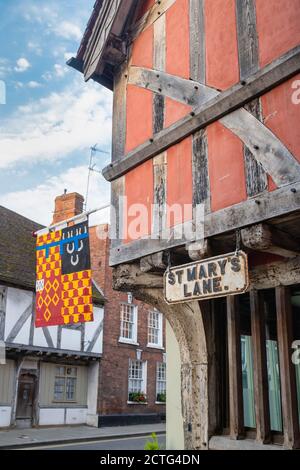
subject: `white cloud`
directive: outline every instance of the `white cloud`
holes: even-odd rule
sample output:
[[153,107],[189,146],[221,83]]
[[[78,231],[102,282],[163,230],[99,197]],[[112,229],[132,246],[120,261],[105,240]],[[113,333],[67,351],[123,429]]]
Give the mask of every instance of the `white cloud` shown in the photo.
[[58,37],[61,37],[65,39],[72,40],[80,41],[83,35],[83,32],[80,27],[76,24],[69,21],[63,21],[55,25],[53,25],[53,30]]
[[24,83],[19,81],[15,82],[14,81],[14,85],[15,89],[20,89],[24,87]]
[[68,71],[67,66],[63,66],[60,64],[55,64],[54,67],[56,77],[61,78],[63,78],[66,74]]
[[22,73],[28,70],[31,66],[30,62],[25,58],[23,57],[17,60],[16,65],[14,69],[16,72],[21,73]]
[[[47,179],[36,187],[22,191],[14,192],[0,196],[0,204],[23,215],[28,218],[44,225],[48,225],[51,223],[55,197],[63,193],[65,188],[70,192],[76,191],[85,196],[86,192],[87,178],[87,166],[72,167],[64,173]],[[100,175],[92,174],[88,202],[88,208],[93,209],[109,203],[110,193],[109,184]],[[91,217],[90,223],[93,225],[97,223],[104,223],[109,221],[109,209],[97,213]]]
[[39,82],[35,81],[30,81],[27,86],[32,89],[39,88],[42,86]]
[[35,53],[36,55],[41,56],[43,52],[43,50],[41,46],[37,43],[32,41],[29,41],[27,45],[29,50]]
[[0,77],[1,79],[5,78],[7,74],[11,72],[12,70],[11,65],[10,67],[8,59],[4,58],[0,58]]
[[98,85],[93,83],[83,84],[81,77],[75,79],[73,83],[68,84],[65,90],[60,93],[52,93],[48,96],[18,108],[14,115],[7,120],[0,123],[0,145],[1,151],[0,168],[11,168],[22,162],[36,163],[67,158],[72,152],[88,148],[96,142],[103,146],[109,144],[111,137],[111,93]]
[[53,77],[52,73],[48,71],[46,72],[42,75],[43,80],[47,81],[51,81]]

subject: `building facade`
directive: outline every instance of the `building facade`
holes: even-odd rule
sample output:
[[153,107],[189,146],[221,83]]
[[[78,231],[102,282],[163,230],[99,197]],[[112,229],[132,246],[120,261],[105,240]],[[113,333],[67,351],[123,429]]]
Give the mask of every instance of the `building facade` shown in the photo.
[[103,307],[104,299],[102,293],[93,285],[94,309],[94,322],[86,325],[53,326],[40,328],[35,328],[35,239],[33,235],[41,226],[1,206],[0,211],[1,238],[0,243],[1,250],[0,273],[0,330],[1,352],[0,377],[0,427],[20,426],[19,427],[80,424],[98,425],[97,405],[99,372],[103,338],[102,329],[104,311]]
[[99,386],[98,412],[101,425],[113,425],[154,422],[165,418],[166,386],[165,328],[163,316],[159,311],[135,299],[131,292],[124,293],[113,290],[112,270],[109,266],[109,252],[110,248],[109,225],[100,225],[90,229],[93,277],[104,292],[105,300],[105,309],[103,349]]
[[[0,381],[0,428],[12,426],[41,426],[85,423],[94,426],[154,422],[164,418],[166,395],[165,330],[161,313],[134,299],[131,293],[119,293],[112,290],[112,270],[109,266],[109,225],[90,227],[90,242],[93,285],[94,322],[65,326],[35,327],[35,239],[32,234],[42,227],[9,210],[1,208],[0,220],[1,232],[0,298],[1,302],[0,331],[1,350]],[[75,192],[56,197],[53,223],[59,223],[83,212],[83,197]]]
[[[114,270],[114,288],[133,292],[135,297],[156,307],[164,314],[171,328],[168,339],[175,358],[169,358],[169,370],[173,370],[173,384],[180,383],[180,391],[168,389],[168,398],[176,403],[177,422],[183,432],[168,427],[168,447],[181,446],[187,449],[240,449],[283,448],[296,449],[300,447],[299,420],[299,284],[300,136],[299,132],[300,14],[299,0],[210,0],[146,0],[142,2],[131,0],[97,1],[76,57],[68,64],[83,73],[86,80],[91,79],[114,91],[112,163],[102,171],[112,186],[112,202],[116,215],[109,261]],[[241,295],[225,295],[220,299],[167,304],[164,295],[164,273],[167,268],[228,253],[235,255],[242,248],[248,254],[249,291]],[[136,219],[137,203],[140,212],[138,224]]]

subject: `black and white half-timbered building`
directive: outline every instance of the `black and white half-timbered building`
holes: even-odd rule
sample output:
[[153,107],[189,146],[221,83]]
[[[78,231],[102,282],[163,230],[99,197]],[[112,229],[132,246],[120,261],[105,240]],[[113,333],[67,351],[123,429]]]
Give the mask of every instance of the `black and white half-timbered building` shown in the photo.
[[32,234],[43,227],[4,207],[0,207],[1,232],[0,237],[0,409],[0,428],[15,426],[23,427],[74,424],[98,425],[97,406],[99,369],[102,351],[104,305],[104,298],[100,289],[93,283],[94,322],[84,324],[35,328],[35,239]]

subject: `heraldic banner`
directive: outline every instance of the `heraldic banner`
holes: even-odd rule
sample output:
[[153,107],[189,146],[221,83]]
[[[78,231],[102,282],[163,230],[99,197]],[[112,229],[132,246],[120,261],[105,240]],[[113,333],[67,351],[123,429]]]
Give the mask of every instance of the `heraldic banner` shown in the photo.
[[36,249],[37,259],[36,302],[36,316],[35,327],[62,325],[93,321],[92,286],[90,256],[88,222],[78,224],[37,236],[37,245]]

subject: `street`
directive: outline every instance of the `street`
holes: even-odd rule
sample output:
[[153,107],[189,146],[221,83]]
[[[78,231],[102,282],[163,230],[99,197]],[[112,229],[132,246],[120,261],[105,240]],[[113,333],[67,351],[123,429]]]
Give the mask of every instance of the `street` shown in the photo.
[[[49,446],[27,447],[23,450],[106,450],[144,450],[145,443],[149,439],[146,437],[133,437],[131,438],[115,439],[97,440],[90,442],[82,443],[66,444]],[[158,436],[158,440],[160,448],[165,448],[165,435],[160,435],[162,436]]]

